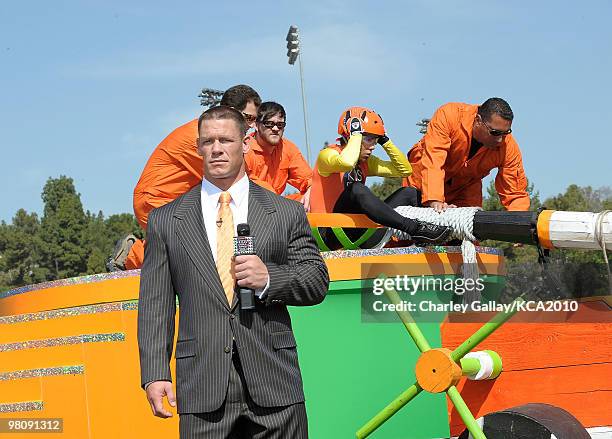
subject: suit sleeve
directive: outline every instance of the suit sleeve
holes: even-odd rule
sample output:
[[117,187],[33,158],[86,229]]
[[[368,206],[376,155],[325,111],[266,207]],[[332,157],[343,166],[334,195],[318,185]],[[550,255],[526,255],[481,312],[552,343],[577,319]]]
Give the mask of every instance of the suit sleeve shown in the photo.
[[141,373],[141,384],[143,388],[147,383],[160,380],[171,381],[171,374],[169,365],[172,353],[175,327],[176,297],[171,278],[166,247],[158,221],[158,209],[152,211],[149,220],[145,250],[144,261],[141,271],[138,312],[138,339]]
[[424,138],[425,146],[421,160],[422,168],[422,202],[433,201],[445,201],[444,192],[445,172],[443,168],[451,145],[450,125],[447,119],[446,109],[442,107],[435,113],[430,122]]
[[288,260],[286,265],[267,263],[269,278],[269,288],[265,297],[265,305],[281,304],[285,305],[302,306],[314,305],[322,302],[328,290],[329,280],[328,271],[313,237],[303,208],[299,204],[293,203],[287,213],[291,216],[286,219],[289,228],[288,253]]
[[515,139],[509,136],[507,142],[506,153],[502,165],[499,169],[495,181],[495,186],[499,196],[501,204],[509,211],[525,211],[529,210],[530,204],[529,196],[526,190],[527,186],[527,181],[524,170],[520,151]]

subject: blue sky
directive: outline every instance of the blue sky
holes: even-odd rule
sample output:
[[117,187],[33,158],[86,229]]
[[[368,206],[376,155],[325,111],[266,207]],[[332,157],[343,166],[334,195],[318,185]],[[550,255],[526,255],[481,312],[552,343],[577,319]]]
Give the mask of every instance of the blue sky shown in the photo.
[[521,148],[527,174],[544,198],[562,191],[571,183],[598,187],[610,184],[612,109],[612,25],[612,2],[442,1],[327,1],[299,2],[181,2],[171,7],[169,2],[72,1],[4,2],[0,14],[0,127],[2,159],[0,220],[10,220],[18,208],[42,212],[40,193],[47,178],[66,174],[74,179],[86,209],[110,213],[131,212],[132,190],[150,153],[169,131],[200,114],[197,95],[202,86],[223,89],[238,83],[249,83],[267,100],[282,102],[288,113],[287,137],[304,146],[304,139],[298,69],[287,64],[284,38],[291,23],[300,27],[313,151],[327,140],[333,142],[339,114],[348,105],[367,105],[382,113],[391,138],[406,151],[419,139],[416,121],[431,114],[441,104],[452,101],[479,103],[492,95],[507,98],[515,113],[514,132]]

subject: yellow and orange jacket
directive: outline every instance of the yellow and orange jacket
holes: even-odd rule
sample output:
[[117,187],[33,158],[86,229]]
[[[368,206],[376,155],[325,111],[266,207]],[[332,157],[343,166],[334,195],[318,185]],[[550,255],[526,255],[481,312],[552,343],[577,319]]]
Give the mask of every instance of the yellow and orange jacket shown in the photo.
[[372,155],[365,161],[359,162],[362,134],[353,134],[348,140],[347,145],[343,148],[339,145],[332,145],[322,150],[319,154],[314,170],[310,202],[311,202],[311,213],[332,213],[335,205],[344,188],[345,177],[365,183],[367,176],[400,177],[408,177],[411,173],[411,165],[401,151],[389,140],[384,144],[383,148],[391,160],[386,161]]
[[426,134],[408,153],[409,160],[412,165],[413,173],[405,183],[420,190],[422,194],[422,202],[433,201],[441,201],[461,207],[474,206],[482,206],[482,178],[488,175],[493,168],[498,168],[495,184],[501,203],[507,210],[522,211],[529,209],[530,201],[526,190],[527,184],[520,151],[518,145],[511,134],[506,136],[497,150],[481,147],[472,158],[468,159],[472,138],[472,127],[479,106],[461,103],[448,103],[439,108],[430,121]]

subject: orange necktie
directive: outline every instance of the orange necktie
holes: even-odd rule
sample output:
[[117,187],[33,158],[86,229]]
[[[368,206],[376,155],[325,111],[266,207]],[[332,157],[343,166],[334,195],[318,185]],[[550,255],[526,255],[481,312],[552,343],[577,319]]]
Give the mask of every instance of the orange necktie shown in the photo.
[[217,225],[217,258],[216,263],[221,282],[229,304],[233,303],[235,280],[232,271],[232,260],[234,249],[234,229],[232,212],[230,207],[231,195],[227,192],[221,192],[219,199],[219,207],[216,225]]

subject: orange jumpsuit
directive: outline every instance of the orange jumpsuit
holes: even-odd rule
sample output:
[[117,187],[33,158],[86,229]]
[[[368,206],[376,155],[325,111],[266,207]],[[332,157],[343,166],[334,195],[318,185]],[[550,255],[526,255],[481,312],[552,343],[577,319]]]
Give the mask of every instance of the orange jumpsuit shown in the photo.
[[288,184],[296,188],[300,193],[298,197],[290,198],[301,198],[312,184],[312,170],[295,144],[287,139],[282,137],[281,143],[274,148],[271,153],[265,151],[253,135],[249,140],[249,150],[245,157],[246,171],[250,179],[261,186],[278,194],[282,194]]
[[474,206],[482,206],[482,178],[488,175],[493,168],[498,168],[495,184],[502,205],[509,211],[524,211],[529,209],[530,201],[526,190],[527,184],[520,150],[512,135],[505,136],[498,149],[494,150],[483,146],[478,150],[474,156],[468,159],[472,138],[472,129],[478,106],[461,103],[448,103],[439,108],[431,119],[426,134],[407,154],[414,172],[408,179],[407,184],[420,190],[422,194],[422,202],[433,201],[441,201],[461,207]]
[[[201,182],[203,177],[203,160],[197,151],[197,118],[177,128],[158,145],[150,157],[134,190],[134,212],[142,228],[146,230],[148,215],[152,209],[162,206],[174,200]],[[265,154],[253,137],[250,142],[252,150],[244,157],[247,164],[247,173],[253,181],[279,194],[283,192],[287,182],[300,190],[299,198],[310,186],[312,172],[295,145],[286,139],[274,151],[271,157]],[[144,259],[144,241],[138,240],[132,246],[125,262],[126,269],[140,268]]]
[[147,162],[133,193],[134,197],[133,205],[135,214],[142,228],[146,229],[149,212],[154,208],[159,207],[168,203],[184,193],[202,181],[203,173],[203,163],[202,158],[197,151],[197,118],[175,129],[157,146]]

